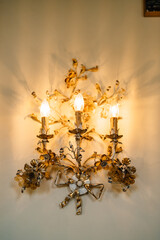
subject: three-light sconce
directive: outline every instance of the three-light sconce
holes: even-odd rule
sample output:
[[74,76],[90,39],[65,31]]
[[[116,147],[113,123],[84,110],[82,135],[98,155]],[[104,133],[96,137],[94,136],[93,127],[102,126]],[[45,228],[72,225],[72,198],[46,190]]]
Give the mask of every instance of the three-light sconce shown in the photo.
[[[53,93],[46,92],[46,98],[43,102],[33,91],[32,95],[37,102],[41,104],[40,111],[41,118],[34,114],[30,114],[29,117],[41,124],[40,134],[37,136],[40,140],[36,149],[40,155],[38,159],[32,159],[30,164],[24,164],[24,170],[18,170],[15,179],[19,183],[22,193],[26,188],[34,190],[39,187],[43,179],[52,179],[52,171],[54,168],[57,172],[55,179],[55,185],[58,187],[68,187],[69,193],[60,204],[60,207],[65,207],[73,197],[76,201],[76,214],[79,215],[82,213],[82,202],[81,197],[86,194],[89,194],[96,199],[100,198],[104,189],[104,184],[100,183],[96,184],[92,183],[91,177],[96,178],[96,173],[102,170],[106,170],[106,179],[110,183],[115,184],[119,184],[124,192],[130,187],[130,185],[135,183],[135,176],[136,168],[130,165],[131,160],[127,157],[120,159],[119,155],[122,151],[119,140],[123,136],[119,134],[118,126],[119,112],[119,101],[123,98],[125,90],[121,88],[118,80],[117,80],[113,89],[110,85],[105,91],[101,89],[100,85],[96,83],[95,88],[98,96],[94,97],[87,93],[83,93],[76,89],[77,87],[78,81],[87,79],[87,72],[95,72],[98,70],[98,66],[91,68],[86,68],[83,64],[79,68],[77,59],[73,59],[73,64],[71,69],[69,69],[68,74],[65,80],[65,84],[70,91],[70,96],[68,97],[56,89]],[[97,137],[107,145],[107,138],[110,142],[104,154],[98,154],[95,150],[92,155],[86,159],[83,159],[83,154],[84,150],[81,146],[82,141],[90,141],[90,145],[95,140],[95,136]],[[93,114],[95,114],[96,109],[100,109],[100,118],[107,118],[107,113],[109,113],[110,119],[110,134],[103,135],[98,133],[92,125],[91,121]],[[70,140],[69,142],[69,146],[61,147],[58,154],[47,148],[47,144],[53,137],[58,136],[67,129],[68,138],[75,137],[75,147]],[[64,105],[70,107],[75,112],[75,116],[69,118],[60,112],[61,106]],[[57,102],[59,112],[53,106],[53,111],[55,115],[51,113],[53,100]],[[55,128],[52,135],[49,132],[49,126],[54,124]]]

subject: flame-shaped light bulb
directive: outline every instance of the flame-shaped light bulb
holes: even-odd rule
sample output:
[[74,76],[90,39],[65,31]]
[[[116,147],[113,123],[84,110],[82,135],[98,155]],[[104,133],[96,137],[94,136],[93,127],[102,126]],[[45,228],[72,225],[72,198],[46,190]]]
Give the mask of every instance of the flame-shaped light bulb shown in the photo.
[[81,93],[80,93],[76,95],[74,103],[74,107],[75,111],[83,111],[84,107],[84,101],[83,97]]
[[45,99],[44,100],[41,105],[40,110],[41,117],[48,117],[50,113],[50,109],[48,101]]
[[117,117],[118,119],[119,113],[119,108],[117,103],[116,105],[110,106],[110,109],[111,117]]

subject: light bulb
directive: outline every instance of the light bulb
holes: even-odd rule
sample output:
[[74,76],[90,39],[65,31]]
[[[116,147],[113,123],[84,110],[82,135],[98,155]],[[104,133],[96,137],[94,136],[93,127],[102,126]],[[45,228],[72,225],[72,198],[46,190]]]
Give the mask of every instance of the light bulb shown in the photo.
[[48,101],[45,99],[44,100],[41,105],[40,110],[41,117],[48,117],[50,113],[50,109]]
[[116,105],[110,106],[110,112],[112,117],[118,117],[119,115],[119,108],[117,103]]
[[84,101],[83,97],[81,93],[80,93],[76,95],[74,103],[74,107],[75,111],[83,111],[84,107]]

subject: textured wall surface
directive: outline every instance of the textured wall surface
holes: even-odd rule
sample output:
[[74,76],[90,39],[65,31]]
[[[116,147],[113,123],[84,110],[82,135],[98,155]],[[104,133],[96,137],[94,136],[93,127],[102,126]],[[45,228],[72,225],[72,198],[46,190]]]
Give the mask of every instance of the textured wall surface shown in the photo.
[[[0,240],[7,240],[33,239],[41,240],[45,239],[68,240],[79,239],[142,240],[159,240],[160,236],[159,222],[160,218],[160,196],[159,179],[160,163],[159,156],[160,152],[159,147],[160,85],[160,18],[144,18],[142,12],[142,1],[136,0],[49,0],[0,0],[0,133],[1,142],[0,173]],[[69,67],[72,57],[77,57],[81,62],[90,66],[99,65],[100,69],[98,73],[92,75],[87,86],[91,87],[98,80],[104,87],[118,78],[126,86],[128,94],[122,109],[124,119],[120,121],[121,132],[124,136],[123,140],[126,153],[132,160],[138,171],[138,175],[135,187],[127,193],[121,193],[111,192],[107,183],[102,200],[96,202],[86,195],[83,200],[83,216],[75,216],[74,200],[64,210],[59,209],[58,204],[66,195],[67,189],[56,189],[52,182],[42,183],[42,188],[31,194],[25,193],[21,195],[20,190],[14,182],[13,178],[17,170],[23,167],[24,163],[29,161],[36,155],[35,148],[37,140],[36,135],[40,127],[29,119],[24,120],[25,116],[35,110],[30,93],[35,90],[40,96],[44,95],[46,89],[61,88],[65,74]]]

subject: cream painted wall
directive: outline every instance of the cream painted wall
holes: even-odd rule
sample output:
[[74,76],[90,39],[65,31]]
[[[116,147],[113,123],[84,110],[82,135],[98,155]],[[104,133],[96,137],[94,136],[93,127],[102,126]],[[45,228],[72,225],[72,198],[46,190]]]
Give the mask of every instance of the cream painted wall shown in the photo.
[[[160,88],[160,18],[143,18],[142,13],[142,1],[138,0],[46,0],[0,0],[0,118],[1,155],[0,162],[0,240],[24,240],[33,239],[41,240],[45,239],[66,240],[98,239],[123,240],[160,240],[160,235],[159,223],[160,219],[160,176],[159,144]],[[56,189],[51,182],[42,184],[42,188],[31,194],[25,193],[21,195],[19,190],[13,179],[17,169],[22,168],[25,162],[29,162],[37,154],[34,150],[37,141],[35,137],[39,130],[37,124],[28,119],[24,121],[24,117],[33,111],[34,106],[29,93],[34,90],[40,95],[44,95],[46,89],[61,88],[65,73],[70,66],[71,57],[77,57],[81,62],[89,66],[100,65],[99,73],[91,75],[89,87],[98,80],[105,86],[110,82],[118,78],[127,88],[128,95],[122,108],[123,118],[120,124],[121,131],[124,135],[123,141],[125,145],[126,154],[132,158],[132,163],[137,167],[138,175],[135,187],[130,192],[118,194],[111,192],[108,184],[106,184],[106,190],[101,201],[94,201],[88,196],[84,197],[83,204],[83,216],[75,216],[74,200],[64,210],[59,209],[58,204],[66,195],[67,189]]]

